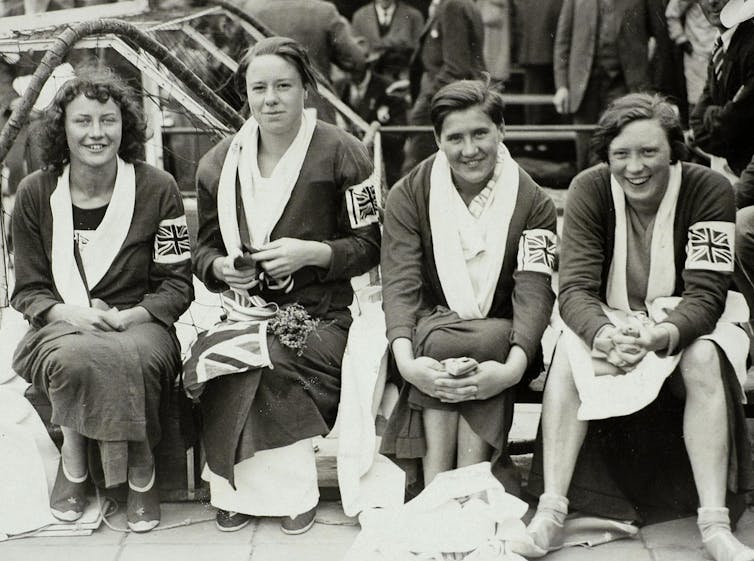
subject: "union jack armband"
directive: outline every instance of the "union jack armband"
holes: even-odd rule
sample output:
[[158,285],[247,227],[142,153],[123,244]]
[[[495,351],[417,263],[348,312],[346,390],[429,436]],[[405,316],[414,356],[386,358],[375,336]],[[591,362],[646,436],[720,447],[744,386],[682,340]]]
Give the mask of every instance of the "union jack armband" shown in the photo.
[[519,241],[518,256],[518,269],[524,271],[542,272],[548,275],[552,275],[557,251],[557,237],[555,233],[545,229],[533,229],[531,230],[524,230]]
[[189,235],[185,215],[172,219],[168,219],[160,221],[157,232],[154,239],[153,259],[155,263],[164,264],[172,264],[191,259]]
[[685,269],[734,272],[734,250],[735,226],[733,222],[719,221],[702,221],[694,224],[690,227],[686,249],[686,257]]
[[374,177],[371,176],[359,184],[348,187],[345,192],[346,204],[351,228],[362,228],[378,222],[378,204],[374,182]]

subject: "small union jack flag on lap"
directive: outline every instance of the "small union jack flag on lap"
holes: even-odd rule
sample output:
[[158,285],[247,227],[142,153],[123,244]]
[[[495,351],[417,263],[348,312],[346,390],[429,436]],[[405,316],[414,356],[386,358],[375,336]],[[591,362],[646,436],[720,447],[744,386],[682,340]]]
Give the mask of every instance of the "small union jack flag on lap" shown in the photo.
[[689,235],[686,250],[687,257],[685,265],[686,269],[706,270],[730,272],[734,271],[734,252],[735,226],[733,222],[715,221],[705,221],[696,223],[689,228]]
[[557,237],[555,233],[545,229],[524,230],[519,242],[518,257],[518,269],[524,271],[534,271],[552,275],[557,251]]
[[374,177],[371,176],[361,183],[347,188],[345,195],[350,224],[352,228],[361,228],[378,222],[378,202],[376,194],[376,188],[374,184]]
[[170,264],[181,262],[191,258],[189,235],[185,215],[172,219],[162,220],[159,224],[154,243],[153,259],[155,263]]

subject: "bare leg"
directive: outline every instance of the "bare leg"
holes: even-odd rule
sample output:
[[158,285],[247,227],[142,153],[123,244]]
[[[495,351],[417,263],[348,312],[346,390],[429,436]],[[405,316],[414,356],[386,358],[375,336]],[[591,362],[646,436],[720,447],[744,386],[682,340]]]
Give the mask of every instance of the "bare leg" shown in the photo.
[[434,478],[439,473],[453,469],[456,455],[456,445],[458,437],[458,421],[459,415],[453,411],[433,409],[423,409],[423,419],[427,442],[427,452],[423,459],[424,485],[428,485]]
[[728,423],[725,397],[718,356],[714,342],[697,340],[685,350],[680,363],[680,369],[686,393],[686,398],[683,423],[685,444],[689,457],[701,507],[724,507],[725,503],[729,449]]
[[580,405],[580,401],[564,346],[560,345],[556,351],[549,374],[543,399],[542,416],[543,460],[544,492],[540,497],[536,513],[527,529],[537,547],[541,549],[541,554],[562,547],[564,539],[564,524],[568,509],[568,501],[566,497],[579,453],[587,431],[588,423],[577,419],[577,412]]
[[685,350],[680,363],[680,369],[686,395],[683,424],[685,445],[688,453],[700,502],[698,514],[698,523],[706,551],[717,561],[754,561],[754,551],[741,544],[731,533],[728,510],[725,506],[729,452],[729,435],[725,396],[718,353],[715,344],[709,341],[697,340]]
[[568,491],[578,456],[588,428],[588,422],[576,419],[580,401],[564,346],[560,345],[556,351],[547,381],[543,398],[542,413],[543,461],[544,490],[546,494],[566,496]]
[[87,467],[86,438],[72,429],[67,427],[61,427],[63,435],[63,442],[61,450],[62,461],[66,474],[74,479],[79,479],[86,476],[88,471]]
[[458,433],[457,440],[458,444],[457,457],[457,467],[462,467],[490,460],[492,452],[492,447],[478,436],[471,428],[465,419],[459,415],[458,418]]

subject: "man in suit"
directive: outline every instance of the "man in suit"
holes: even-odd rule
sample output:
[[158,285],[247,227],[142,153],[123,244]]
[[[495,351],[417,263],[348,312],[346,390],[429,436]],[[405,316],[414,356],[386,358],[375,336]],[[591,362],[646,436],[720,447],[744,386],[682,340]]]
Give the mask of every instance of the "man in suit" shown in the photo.
[[735,183],[738,211],[736,221],[736,268],[734,276],[737,286],[747,299],[750,311],[754,312],[754,205],[754,167],[751,163],[754,153],[754,53],[754,0],[698,0],[708,21],[719,30],[708,66],[707,81],[690,120],[696,144],[712,156],[712,169],[724,165],[723,158],[734,175],[742,177]]
[[[594,124],[605,107],[614,99],[630,92],[650,89],[652,85],[649,58],[649,38],[666,34],[662,20],[653,16],[650,0],[564,0],[558,21],[554,49],[554,77],[556,92],[553,101],[558,112],[562,114],[572,114],[574,124]],[[578,133],[576,145],[578,169],[583,169],[589,164],[589,133]]]
[[[410,69],[411,93],[414,105],[409,116],[409,125],[430,125],[430,102],[434,94],[442,87],[454,81],[464,79],[481,79],[486,68],[483,56],[484,38],[484,29],[480,11],[473,0],[433,0],[429,17],[420,37],[418,46],[412,58]],[[416,134],[408,137],[404,149],[405,157],[403,167],[404,174],[411,170],[414,166],[436,151],[437,147],[432,134]]]
[[[559,15],[563,0],[541,0],[537,2],[529,0],[516,0],[515,5],[515,20],[519,35],[517,61],[524,71],[524,93],[533,94],[551,94],[555,92],[553,69],[553,54],[555,34]],[[526,123],[531,124],[555,123],[556,121],[552,107],[536,107],[526,106]]]
[[[340,98],[368,123],[378,122],[382,125],[405,125],[407,117],[407,104],[403,90],[394,92],[393,67],[396,57],[391,48],[380,54],[373,53],[369,56],[367,70],[360,72],[356,71],[351,73],[346,80],[335,84]],[[396,133],[382,133],[383,158],[385,169],[385,179],[389,189],[400,177],[401,165],[403,161],[403,135]]]
[[380,54],[388,49],[412,52],[418,44],[420,35],[424,25],[424,18],[418,10],[398,0],[375,0],[357,10],[354,14],[352,20],[352,27],[355,34],[366,39],[371,53],[376,53]]
[[[347,72],[364,69],[366,64],[365,54],[356,42],[347,20],[341,16],[334,5],[323,0],[235,0],[240,7],[257,18],[277,34],[295,39],[305,47],[313,65],[325,79],[329,80],[331,63]],[[310,94],[311,105],[318,109],[318,117],[330,122],[335,122],[335,110],[319,96]]]

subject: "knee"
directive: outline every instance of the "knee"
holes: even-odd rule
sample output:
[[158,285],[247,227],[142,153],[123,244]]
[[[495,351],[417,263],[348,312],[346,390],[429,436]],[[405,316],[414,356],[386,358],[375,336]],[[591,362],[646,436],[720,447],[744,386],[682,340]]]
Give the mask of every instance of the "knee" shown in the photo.
[[680,368],[686,392],[690,394],[698,393],[707,396],[713,395],[722,388],[722,383],[719,358],[716,345],[712,342],[707,340],[697,340],[684,351],[681,361]]

